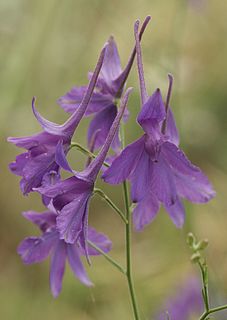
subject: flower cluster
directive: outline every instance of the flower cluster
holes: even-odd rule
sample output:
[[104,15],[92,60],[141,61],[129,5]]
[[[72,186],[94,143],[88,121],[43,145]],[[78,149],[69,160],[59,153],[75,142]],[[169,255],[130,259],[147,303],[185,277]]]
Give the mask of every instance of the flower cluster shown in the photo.
[[[205,203],[214,196],[214,192],[208,180],[198,167],[194,166],[179,148],[179,138],[173,114],[169,104],[172,90],[173,78],[169,74],[169,86],[166,102],[164,102],[159,88],[149,97],[146,91],[142,62],[140,42],[145,29],[150,19],[148,15],[139,31],[139,22],[135,22],[135,44],[125,69],[121,67],[118,50],[114,40],[111,36],[101,51],[94,73],[89,73],[89,85],[81,87],[74,87],[65,95],[57,100],[63,109],[71,114],[67,121],[61,125],[48,121],[40,115],[35,106],[35,97],[32,101],[32,111],[44,131],[31,136],[19,138],[9,138],[8,141],[21,148],[27,149],[25,153],[20,154],[10,166],[10,170],[15,174],[21,176],[20,186],[23,194],[27,195],[31,192],[37,192],[41,195],[43,203],[47,208],[47,212],[39,213],[31,211],[24,213],[24,217],[38,226],[41,231],[40,237],[28,237],[18,246],[18,251],[24,263],[28,264],[40,262],[51,255],[50,285],[52,293],[55,297],[60,293],[66,258],[67,258],[73,272],[80,281],[86,285],[92,284],[88,277],[80,259],[84,255],[90,264],[90,255],[106,254],[111,248],[111,241],[104,235],[99,233],[88,225],[89,203],[93,194],[98,175],[104,164],[111,146],[115,153],[109,168],[103,171],[102,179],[106,182],[112,184],[119,184],[128,179],[131,184],[131,198],[135,206],[133,213],[133,219],[136,230],[141,230],[146,225],[152,221],[162,204],[177,227],[181,227],[184,221],[184,208],[181,200],[185,198],[192,202]],[[121,119],[126,122],[129,114],[127,104],[131,89],[125,89],[126,83],[136,55],[137,61],[141,95],[141,110],[138,115],[137,121],[144,131],[143,136],[121,150],[121,143],[119,135],[119,128]],[[93,116],[88,129],[88,148],[92,151],[99,150],[93,160],[89,159],[81,173],[72,169],[67,160],[67,156],[72,147],[71,141],[82,118],[89,115]],[[61,170],[69,171],[70,177],[66,179],[61,179]]]

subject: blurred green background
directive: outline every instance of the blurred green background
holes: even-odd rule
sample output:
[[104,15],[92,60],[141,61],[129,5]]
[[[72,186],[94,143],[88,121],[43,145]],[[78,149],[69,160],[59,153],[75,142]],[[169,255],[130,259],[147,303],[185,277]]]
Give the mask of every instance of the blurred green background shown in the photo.
[[[114,35],[118,45],[123,66],[126,62],[134,43],[133,23],[139,17],[142,21],[147,14],[151,14],[153,18],[143,38],[143,52],[147,86],[150,93],[159,86],[165,95],[167,88],[167,73],[171,72],[175,78],[172,105],[181,134],[181,144],[190,159],[204,170],[212,181],[218,196],[207,205],[196,205],[186,204],[187,212],[186,224],[182,230],[176,229],[165,212],[161,211],[154,222],[141,233],[133,235],[133,266],[138,297],[144,319],[152,319],[166,299],[174,294],[180,284],[192,274],[197,274],[196,268],[189,261],[190,253],[185,242],[187,232],[192,230],[200,237],[207,237],[210,242],[207,254],[213,298],[216,302],[227,301],[227,209],[226,191],[227,171],[227,40],[227,1],[219,0],[208,1],[164,0],[111,0],[68,0],[64,1],[50,0],[0,0],[0,36],[1,46],[0,55],[1,71],[0,75],[1,107],[0,128],[2,137],[0,162],[1,172],[0,196],[1,212],[0,237],[0,318],[8,320],[70,319],[91,320],[132,319],[125,278],[101,257],[94,258],[88,272],[96,287],[88,289],[79,283],[67,267],[62,294],[55,301],[51,296],[48,285],[48,262],[38,265],[24,266],[16,252],[17,245],[25,236],[37,234],[37,230],[21,217],[21,212],[30,209],[43,211],[39,196],[35,194],[23,198],[19,189],[19,179],[8,171],[8,163],[13,160],[20,150],[6,143],[6,136],[31,135],[40,129],[31,112],[31,100],[33,95],[38,96],[37,105],[42,114],[53,121],[63,122],[67,117],[55,101],[73,86],[87,84],[87,72],[93,69],[100,49],[110,34]],[[90,212],[90,224],[109,235],[114,245],[112,256],[124,263],[124,231],[119,219],[104,203],[93,199]],[[131,142],[141,134],[134,120],[139,109],[139,96],[137,76],[134,68],[127,84],[136,87],[129,105],[131,116],[126,128],[127,141]],[[110,188],[105,186],[105,191],[122,207],[121,186]],[[75,139],[81,143],[86,143],[86,131],[88,120],[84,119]],[[82,167],[83,156],[74,150],[69,157],[75,169]]]

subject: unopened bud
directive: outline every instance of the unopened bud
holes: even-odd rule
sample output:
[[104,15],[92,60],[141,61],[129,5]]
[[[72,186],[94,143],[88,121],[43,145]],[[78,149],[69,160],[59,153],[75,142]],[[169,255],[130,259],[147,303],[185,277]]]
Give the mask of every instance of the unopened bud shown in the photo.
[[190,247],[193,247],[196,241],[195,236],[190,232],[189,234],[188,232],[187,238],[187,242]]
[[208,239],[206,239],[199,241],[199,243],[197,245],[197,250],[203,250],[207,247],[209,242],[208,243]]

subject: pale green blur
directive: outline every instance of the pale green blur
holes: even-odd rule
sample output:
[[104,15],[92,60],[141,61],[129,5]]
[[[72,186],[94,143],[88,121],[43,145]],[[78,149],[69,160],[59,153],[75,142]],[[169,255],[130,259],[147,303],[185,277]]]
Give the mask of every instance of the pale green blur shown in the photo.
[[[127,0],[123,1],[117,0],[68,0],[64,1],[50,0],[0,0],[0,10],[1,70],[0,75],[1,107],[0,128],[2,136],[0,166],[1,183],[0,268],[0,318],[7,320],[61,320],[125,320],[132,319],[126,282],[123,276],[101,257],[92,259],[92,267],[87,269],[95,287],[89,290],[79,283],[67,267],[62,293],[56,301],[51,297],[48,285],[48,262],[38,265],[24,266],[16,253],[17,244],[26,236],[38,234],[36,229],[21,216],[21,212],[30,209],[43,210],[39,196],[35,194],[23,198],[19,189],[19,179],[8,171],[7,165],[21,151],[5,142],[7,136],[29,135],[38,131],[39,127],[31,112],[31,98],[36,95],[38,108],[46,118],[61,123],[67,116],[56,103],[57,99],[74,85],[83,85],[87,83],[87,72],[94,68],[100,49],[112,33],[115,37],[124,66],[134,44],[133,23],[137,18],[144,19],[147,14],[151,14],[153,18],[142,40],[146,82],[149,94],[158,86],[166,95],[167,85],[167,73],[171,72],[175,76],[174,91],[171,103],[181,134],[181,144],[191,160],[203,168],[215,186],[218,196],[207,205],[187,205],[186,224],[182,230],[176,229],[165,212],[161,211],[154,222],[141,233],[133,235],[133,267],[138,298],[142,313],[142,319],[151,319],[168,297],[174,294],[179,285],[190,275],[199,271],[189,262],[190,252],[185,242],[187,232],[191,230],[199,236],[208,238],[210,243],[207,253],[213,296],[217,304],[227,300],[227,237],[226,233],[227,217],[227,129],[226,125],[227,111],[227,2],[223,0],[203,1],[204,5],[195,6],[184,0]],[[124,230],[120,220],[106,204],[95,199],[92,203],[90,213],[90,224],[109,235],[113,242],[112,256],[124,264]],[[131,115],[126,131],[127,142],[131,142],[140,135],[140,129],[134,122],[140,106],[137,75],[135,67],[127,84],[136,87],[129,104]],[[121,187],[105,187],[106,192],[123,208]],[[73,150],[70,157],[74,169],[82,168],[85,157]],[[77,142],[86,144],[86,131],[88,120],[84,120],[75,138]]]

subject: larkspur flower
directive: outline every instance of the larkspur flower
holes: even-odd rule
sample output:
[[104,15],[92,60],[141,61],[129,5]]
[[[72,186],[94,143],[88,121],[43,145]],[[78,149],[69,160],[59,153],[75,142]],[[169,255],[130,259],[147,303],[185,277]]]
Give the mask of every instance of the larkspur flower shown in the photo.
[[[110,128],[117,114],[117,101],[120,97],[135,57],[136,49],[134,48],[127,64],[124,70],[122,70],[118,50],[113,37],[109,37],[107,49],[102,68],[96,85],[96,89],[93,94],[86,112],[86,116],[94,115],[88,130],[88,145],[92,145],[92,138],[97,131],[94,147],[94,150],[98,149],[104,144]],[[79,105],[86,89],[86,87],[73,87],[70,92],[67,93],[58,100],[58,102],[63,109],[68,112],[74,112]],[[117,152],[120,146],[119,136],[117,133],[114,140],[113,139],[112,148]],[[141,39],[144,31],[151,17],[147,16],[140,30],[139,38]],[[126,122],[128,115],[128,110],[126,110],[123,118]],[[89,77],[92,75],[89,72]]]
[[128,178],[131,183],[131,195],[132,199],[137,205],[133,212],[133,219],[136,231],[141,230],[154,219],[159,209],[161,203],[169,214],[172,220],[177,227],[181,227],[184,221],[184,208],[180,198],[184,198],[195,203],[204,203],[210,200],[215,194],[206,176],[202,173],[200,169],[192,164],[178,147],[179,139],[177,130],[172,112],[169,106],[173,79],[169,74],[169,88],[167,96],[167,101],[165,107],[162,97],[160,89],[157,89],[150,98],[147,95],[144,78],[140,44],[138,40],[138,30],[139,22],[135,22],[135,33],[137,53],[138,72],[140,81],[142,108],[137,118],[138,122],[144,131],[144,135],[139,139],[126,147],[121,153],[113,162],[110,168],[105,171],[103,175],[104,181],[113,184],[119,184]]
[[36,190],[46,197],[52,198],[52,204],[58,213],[57,220],[57,228],[60,234],[60,238],[65,240],[65,242],[72,244],[79,240],[86,249],[87,230],[88,222],[88,208],[90,199],[92,195],[96,179],[105,159],[111,144],[117,131],[126,106],[131,89],[128,89],[122,99],[119,111],[111,127],[105,143],[97,156],[83,171],[79,173],[72,170],[68,163],[64,153],[62,143],[58,143],[56,154],[56,161],[62,168],[74,174],[72,177],[58,182],[51,186],[49,185],[38,188]]
[[82,118],[86,110],[93,92],[105,55],[106,45],[102,50],[97,64],[86,91],[84,91],[84,95],[78,108],[63,125],[58,125],[43,118],[37,111],[35,107],[35,97],[32,101],[32,105],[33,113],[43,129],[42,132],[31,136],[18,138],[12,137],[8,138],[8,141],[21,148],[27,149],[27,152],[23,153],[16,157],[16,161],[11,163],[9,167],[13,173],[22,177],[20,184],[21,189],[24,194],[27,194],[41,185],[44,175],[52,171],[58,171],[59,167],[55,160],[56,147],[60,140],[61,141],[64,149],[64,153],[67,154],[70,146],[72,137]]
[[[166,320],[169,318],[171,320],[188,320],[192,319],[192,316],[198,316],[202,313],[203,309],[203,301],[201,291],[201,287],[199,281],[195,278],[191,278],[187,280],[187,281],[177,293],[167,301],[162,309],[163,311],[154,319],[161,320]],[[168,313],[168,317],[167,316]]]
[[[23,262],[26,264],[30,264],[39,263],[46,259],[46,258],[51,255],[50,275],[50,285],[51,291],[54,297],[58,296],[61,290],[66,261],[67,259],[74,274],[81,282],[87,286],[91,286],[93,285],[88,277],[81,260],[81,256],[85,255],[85,248],[83,247],[83,243],[79,242],[79,241],[73,244],[69,244],[59,238],[59,233],[56,227],[56,222],[57,214],[53,211],[47,211],[43,213],[39,213],[32,211],[22,213],[24,217],[32,222],[39,227],[42,232],[41,236],[29,237],[24,239],[18,247],[18,253],[21,257]],[[106,253],[110,251],[112,246],[111,241],[103,234],[97,232],[94,228],[88,227],[88,240],[90,241]],[[99,252],[92,247],[88,245],[88,254],[92,256],[99,255]]]

